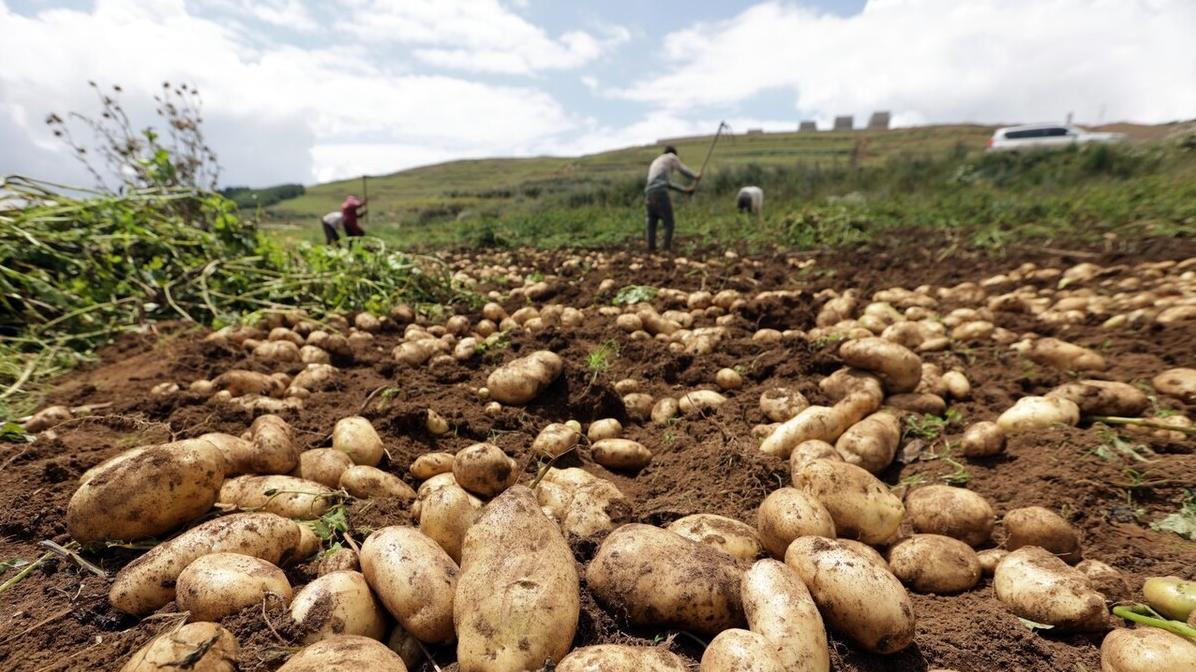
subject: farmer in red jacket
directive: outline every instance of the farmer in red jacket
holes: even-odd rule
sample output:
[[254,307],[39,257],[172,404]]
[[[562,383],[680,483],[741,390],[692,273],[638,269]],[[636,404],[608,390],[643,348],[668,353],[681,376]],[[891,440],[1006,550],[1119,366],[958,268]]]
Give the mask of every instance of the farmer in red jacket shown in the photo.
[[358,220],[367,214],[365,209],[368,202],[368,198],[364,201],[359,200],[355,195],[349,195],[341,206],[342,224],[346,236],[351,237],[360,237],[365,235],[364,231],[360,226]]

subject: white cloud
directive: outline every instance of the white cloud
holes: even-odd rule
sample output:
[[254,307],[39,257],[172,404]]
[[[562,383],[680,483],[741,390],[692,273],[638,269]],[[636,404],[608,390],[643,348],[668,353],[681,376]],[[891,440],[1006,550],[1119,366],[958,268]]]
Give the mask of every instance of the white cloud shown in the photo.
[[397,2],[386,0],[341,0],[354,17],[337,23],[339,29],[365,40],[377,43],[394,43],[413,46],[414,57],[436,67],[486,73],[525,75],[547,70],[567,70],[582,66],[630,39],[630,32],[619,26],[606,26],[598,36],[582,31],[568,31],[554,39],[542,29],[505,7],[497,0],[404,0]]
[[727,21],[699,24],[665,38],[663,74],[648,76],[615,95],[676,111],[696,106],[740,105],[765,92],[791,91],[795,111],[825,115],[852,113],[859,117],[877,109],[891,109],[899,122],[1052,120],[1074,110],[1079,120],[1096,121],[1103,108],[1105,121],[1120,119],[1156,122],[1192,116],[1196,106],[1196,62],[1191,41],[1196,24],[1196,2],[1182,0],[871,0],[858,16],[835,17],[774,0],[755,6]]

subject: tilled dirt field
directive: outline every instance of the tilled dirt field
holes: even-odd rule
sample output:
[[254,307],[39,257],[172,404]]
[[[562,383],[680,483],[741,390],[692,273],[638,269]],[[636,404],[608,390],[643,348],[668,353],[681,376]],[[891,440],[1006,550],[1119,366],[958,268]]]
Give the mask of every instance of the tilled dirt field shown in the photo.
[[[814,295],[824,288],[859,288],[864,298],[883,288],[977,282],[1027,262],[1063,271],[1083,261],[1114,269],[1087,284],[1099,295],[1102,280],[1127,278],[1136,262],[1196,257],[1196,246],[1182,241],[1145,242],[1134,250],[1075,256],[1044,250],[1026,250],[1013,259],[995,259],[937,242],[904,240],[866,250],[763,258],[711,256],[701,265],[612,251],[595,269],[570,262],[568,253],[503,252],[501,258],[458,256],[453,262],[464,271],[499,262],[519,274],[558,276],[551,295],[532,303],[521,297],[502,301],[509,312],[529,304],[558,303],[587,310],[582,325],[511,333],[509,347],[490,349],[472,361],[434,368],[401,366],[389,354],[402,338],[402,330],[384,331],[341,366],[332,389],[311,394],[301,410],[287,414],[302,449],[326,446],[336,420],[359,413],[370,419],[384,440],[388,456],[380,466],[418,487],[407,468],[418,455],[492,441],[522,464],[524,484],[537,473],[530,442],[548,422],[621,418],[628,437],[652,450],[652,462],[637,474],[611,472],[593,463],[584,445],[556,466],[580,466],[615,483],[631,501],[633,521],[661,526],[690,513],[716,513],[755,525],[755,511],[766,494],[790,483],[788,461],[761,453],[751,428],[765,421],[757,402],[763,390],[780,385],[799,389],[813,404],[828,402],[817,382],[841,366],[834,339],[795,339],[766,344],[751,338],[759,328],[811,330],[823,299]],[[1196,544],[1148,525],[1179,508],[1187,488],[1196,487],[1195,440],[1119,431],[1145,460],[1109,448],[1113,431],[1090,424],[1012,435],[1002,455],[951,462],[934,457],[973,421],[994,419],[1022,396],[1043,393],[1078,376],[1028,362],[1007,345],[982,340],[922,354],[923,361],[963,370],[972,383],[972,398],[951,403],[958,417],[938,439],[906,435],[893,465],[879,475],[898,492],[949,478],[988,499],[999,518],[1013,508],[1038,505],[1059,513],[1081,532],[1084,555],[1120,569],[1135,596],[1146,577],[1172,574],[1196,579]],[[0,560],[38,558],[42,539],[66,544],[65,507],[83,471],[127,448],[215,432],[242,434],[254,417],[249,410],[211,403],[186,390],[187,383],[235,368],[296,374],[304,365],[264,363],[237,349],[204,342],[202,333],[164,324],[157,335],[128,339],[105,351],[102,364],[63,379],[48,401],[65,405],[112,404],[58,426],[31,444],[0,444]],[[141,621],[117,612],[106,600],[112,575],[142,551],[122,547],[83,553],[108,573],[104,579],[67,560],[54,557],[0,596],[0,670],[116,670],[131,654],[172,621],[162,615]],[[917,620],[915,644],[891,656],[868,655],[831,630],[832,669],[847,671],[1099,670],[1101,633],[1072,634],[1030,630],[1000,602],[987,576],[972,590],[948,597],[911,593]],[[747,299],[711,354],[676,352],[657,339],[635,340],[594,309],[611,301],[597,289],[609,277],[619,287],[637,283],[686,291],[736,289]],[[994,324],[1020,334],[1029,331],[1096,349],[1110,364],[1094,377],[1144,385],[1164,369],[1195,366],[1196,320],[1102,328],[1103,316],[1090,315],[1077,323],[1049,324],[1022,312],[998,312]],[[714,374],[725,366],[740,369],[746,384],[715,412],[659,425],[629,420],[613,383],[630,377],[655,398],[698,388],[714,389]],[[498,364],[543,348],[557,352],[565,361],[565,373],[532,403],[488,416],[474,392]],[[241,640],[241,670],[275,670],[298,645],[284,609],[251,607],[221,622]],[[581,619],[574,644],[662,642],[697,665],[701,650],[692,638],[666,629],[633,628],[595,602],[583,574]],[[350,503],[350,519],[357,530],[413,523],[406,506],[387,500]],[[607,370],[587,369],[587,354],[603,344],[618,345]],[[447,418],[454,431],[437,438],[424,429],[427,408]],[[315,578],[315,561],[285,568],[293,587]],[[1161,395],[1151,402],[1193,418],[1196,405]],[[581,570],[592,556],[600,538],[572,543]],[[454,648],[429,649],[440,669],[453,669]],[[148,395],[154,385],[174,381],[185,390],[162,399]],[[799,295],[755,300],[759,291],[803,290]],[[1020,283],[1054,288],[1058,276]],[[957,306],[945,301],[935,310],[944,315]],[[1005,538],[999,524],[989,548]],[[490,281],[480,290],[506,290]]]

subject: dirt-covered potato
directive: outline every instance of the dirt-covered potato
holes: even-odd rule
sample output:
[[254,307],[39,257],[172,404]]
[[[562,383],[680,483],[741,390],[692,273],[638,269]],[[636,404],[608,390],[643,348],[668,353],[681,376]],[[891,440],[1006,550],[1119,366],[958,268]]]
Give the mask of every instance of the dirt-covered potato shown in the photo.
[[190,611],[192,617],[204,621],[214,621],[235,613],[244,607],[261,603],[268,596],[273,596],[285,605],[291,601],[292,589],[283,571],[271,563],[256,557],[237,553],[219,552],[201,556],[188,565],[178,576],[176,587],[176,600],[181,611]]
[[979,421],[968,426],[961,441],[960,446],[962,453],[968,457],[986,457],[995,455],[1004,451],[1005,445],[1005,436],[1003,430],[996,422],[988,421]]
[[322,576],[339,571],[347,571],[360,572],[360,565],[357,551],[347,547],[340,547],[320,557],[317,566],[317,575]]
[[223,506],[243,510],[260,510],[299,520],[315,519],[324,514],[334,503],[333,491],[320,483],[290,476],[275,475],[261,476],[246,475],[226,480],[220,489],[218,502]]
[[986,576],[990,576],[994,574],[996,567],[1003,558],[1008,554],[1008,550],[997,548],[981,550],[977,553],[977,557],[980,563],[982,571]]
[[870,372],[848,367],[844,367],[837,370],[819,382],[819,388],[831,399],[837,401],[854,392],[863,392],[872,394],[876,396],[883,396],[884,392],[882,383],[879,377]]
[[1108,618],[1104,598],[1090,586],[1086,577],[1045,549],[1035,546],[1027,546],[1010,552],[996,566],[993,583],[997,597],[1017,616],[1056,627],[1060,630],[1098,630],[1106,627]]
[[795,473],[807,463],[816,459],[828,459],[842,461],[842,457],[832,444],[821,440],[814,439],[805,441],[795,446],[789,457],[790,473]]
[[1130,595],[1129,587],[1121,573],[1113,567],[1103,562],[1091,559],[1087,559],[1077,564],[1075,568],[1086,576],[1091,586],[1105,597],[1107,601],[1112,602],[1128,600]]
[[892,462],[901,439],[902,430],[900,420],[892,413],[881,411],[868,416],[848,428],[836,441],[835,448],[844,461],[861,467],[874,474],[884,470]]
[[234,398],[246,395],[259,395],[273,397],[281,397],[286,388],[282,381],[267,374],[244,370],[234,369],[221,374],[212,379],[212,382],[217,389],[229,391]]
[[1059,515],[1043,507],[1031,506],[1012,510],[1006,513],[1003,520],[1006,535],[1005,548],[1011,551],[1027,546],[1041,547],[1058,556],[1070,564],[1074,564],[1083,559],[1078,531]]
[[603,439],[593,444],[591,451],[592,458],[597,463],[609,469],[634,471],[644,468],[652,460],[652,453],[640,443],[627,439]]
[[664,648],[658,647],[622,645],[618,644],[601,644],[575,649],[559,662],[555,668],[555,672],[687,672],[688,668],[680,657]]
[[240,649],[239,643],[233,634],[216,623],[206,622],[194,622],[172,630],[156,637],[140,649],[120,668],[120,672],[180,672],[179,661],[187,661],[186,671],[191,672],[236,672]]
[[30,419],[26,421],[24,427],[27,432],[32,433],[37,433],[51,428],[71,419],[72,414],[69,408],[59,405],[55,405],[44,408],[33,415]]
[[546,660],[561,660],[572,646],[580,611],[579,579],[573,554],[556,525],[542,514],[534,492],[523,486],[513,486],[490,502],[467,532],[462,548],[461,574],[456,589],[453,615],[458,639],[457,656],[460,672],[517,671],[541,667]]
[[580,439],[580,434],[571,426],[564,423],[551,423],[543,428],[533,442],[532,449],[539,455],[551,459],[555,458],[573,449]]
[[897,343],[878,337],[872,337],[846,341],[839,347],[839,355],[846,365],[867,371],[873,372],[879,376],[886,390],[891,393],[911,392],[916,388],[922,376],[922,363],[920,357],[912,351]]
[[1082,415],[1124,416],[1137,417],[1149,407],[1149,401],[1147,395],[1135,386],[1120,382],[1086,379],[1059,386],[1048,392],[1045,396],[1067,399],[1076,403]]
[[916,532],[948,536],[962,541],[972,546],[977,546],[987,541],[991,536],[994,524],[994,513],[992,507],[984,497],[967,489],[943,485],[930,485],[916,488],[908,492],[904,503],[908,518]]
[[786,551],[785,564],[794,569],[806,585],[826,622],[833,628],[845,634],[866,650],[874,653],[889,654],[904,649],[914,641],[915,619],[912,603],[906,590],[895,576],[882,565],[835,540],[809,535],[795,540]]
[[799,391],[783,387],[775,387],[764,391],[761,395],[759,401],[759,407],[767,419],[773,422],[784,422],[794,417],[810,405],[807,399]]
[[318,448],[305,451],[299,454],[298,466],[294,475],[306,480],[316,482],[331,488],[339,487],[341,474],[353,465],[353,461],[346,453],[329,448]]
[[492,372],[487,379],[487,386],[493,399],[507,405],[522,405],[531,401],[559,377],[563,369],[563,362],[559,356],[552,352],[542,350],[525,357],[515,359]]
[[700,672],[786,672],[787,668],[774,651],[772,645],[764,636],[748,630],[734,628],[721,631],[704,650],[700,663]]
[[1046,429],[1058,424],[1074,426],[1080,421],[1080,410],[1077,404],[1071,400],[1055,397],[1026,396],[1021,398],[999,416],[996,423],[1004,433],[1009,434],[1017,432],[1036,431]]
[[385,636],[387,623],[385,612],[373,594],[363,575],[355,571],[336,571],[322,575],[309,583],[294,595],[290,609],[292,618],[306,634],[304,642],[310,643],[341,634],[358,635],[380,640]]
[[1148,627],[1139,627],[1134,629],[1118,628],[1106,635],[1101,646],[1101,672],[1152,672],[1196,670],[1196,644],[1189,639],[1158,628]]
[[614,612],[624,614],[633,624],[654,627],[676,627],[708,635],[743,624],[742,604],[738,588],[743,568],[733,557],[664,529],[642,524],[629,524],[618,528],[606,537],[586,570],[587,583],[598,601]]
[[481,504],[455,483],[434,490],[422,501],[418,517],[420,531],[438,543],[454,561],[459,563],[461,558],[461,549],[465,534],[480,512]]
[[163,535],[208,511],[217,500],[225,472],[225,461],[218,448],[209,441],[193,439],[163,445],[137,448],[122,454],[86,472],[67,505],[66,524],[71,537],[83,544],[113,540],[133,541]]
[[663,397],[655,401],[650,414],[651,421],[655,424],[660,425],[666,425],[673,420],[680,411],[680,406],[678,400],[672,397]]
[[621,423],[617,419],[609,418],[594,421],[589,426],[587,432],[587,438],[592,442],[596,442],[603,439],[614,438],[619,438],[622,436],[623,428]]
[[1152,384],[1159,393],[1182,400],[1188,403],[1196,403],[1196,369],[1188,368],[1174,368],[1161,372],[1152,379]]
[[741,593],[745,616],[751,631],[763,635],[786,671],[801,672],[828,672],[830,663],[826,632],[820,613],[806,585],[793,569],[778,560],[764,559],[757,562],[744,573],[741,583]]
[[549,469],[542,483],[551,483],[565,492],[556,492],[560,500],[554,504],[555,516],[567,538],[587,538],[596,534],[608,532],[632,518],[632,510],[630,502],[612,482],[592,475],[578,468]]
[[678,406],[681,413],[688,415],[712,412],[724,404],[728,400],[725,396],[715,391],[709,390],[692,390],[681,395],[678,400]]
[[437,543],[414,528],[402,526],[390,526],[374,531],[362,544],[359,556],[362,572],[370,586],[386,608],[405,630],[423,642],[437,644],[450,642],[453,638],[453,602],[459,574],[459,567]]
[[415,491],[406,483],[398,477],[375,467],[363,465],[355,465],[342,472],[338,485],[352,496],[363,499],[394,497],[409,501],[414,499],[416,495]]
[[408,669],[399,655],[380,642],[366,637],[351,635],[337,635],[309,645],[290,658],[277,672],[407,672]]
[[410,473],[416,478],[423,481],[441,473],[451,473],[455,455],[448,453],[436,452],[421,455],[414,460],[409,469]]
[[358,416],[353,416],[340,419],[334,427],[332,434],[332,448],[345,453],[358,465],[377,466],[381,461],[385,453],[382,440],[368,419]]
[[970,590],[981,579],[982,571],[976,552],[967,544],[955,538],[934,534],[916,534],[899,542],[889,550],[888,561],[893,574],[914,591],[921,593],[949,594]]
[[906,511],[902,503],[884,483],[862,468],[843,462],[819,459],[809,462],[793,475],[793,485],[822,504],[831,516],[838,536],[855,539],[871,545],[887,542],[897,531]]
[[831,443],[835,441],[850,424],[843,417],[842,411],[833,407],[811,405],[792,418],[784,422],[760,444],[760,450],[767,454],[787,459],[796,446],[806,441],[815,440]]
[[1142,588],[1143,595],[1147,603],[1158,612],[1171,619],[1185,621],[1189,619],[1196,610],[1196,581],[1188,581],[1175,576],[1153,577],[1146,580]]
[[156,546],[120,570],[109,591],[109,601],[117,610],[142,617],[174,600],[176,580],[181,572],[195,560],[208,553],[228,552],[254,556],[276,565],[288,559],[304,557],[300,549],[300,524],[272,513],[241,513],[210,520]]
[[752,561],[760,556],[762,549],[756,530],[751,526],[737,520],[713,514],[693,514],[676,520],[669,524],[666,529],[687,538],[710,546],[741,560]]
[[463,449],[456,454],[453,464],[453,475],[457,483],[468,491],[483,497],[491,497],[505,490],[515,482],[519,474],[516,461],[508,456],[497,446],[487,443],[478,443]]
[[1104,370],[1108,366],[1104,357],[1094,350],[1053,338],[1043,338],[1030,343],[1024,354],[1031,361],[1060,370],[1073,371]]
[[765,498],[758,509],[756,522],[759,539],[766,550],[775,558],[783,558],[788,545],[795,539],[801,536],[814,535],[834,538],[836,534],[835,524],[829,512],[816,498],[797,488],[785,487],[774,491]]

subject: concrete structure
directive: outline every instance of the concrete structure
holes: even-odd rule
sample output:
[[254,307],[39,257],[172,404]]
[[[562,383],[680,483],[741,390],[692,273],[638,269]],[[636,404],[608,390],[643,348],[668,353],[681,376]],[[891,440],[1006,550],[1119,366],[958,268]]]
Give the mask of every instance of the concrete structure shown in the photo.
[[853,130],[854,126],[853,115],[841,115],[834,118],[833,131],[848,131]]
[[813,120],[805,120],[801,121],[798,129],[799,132],[815,132],[818,130],[817,126],[817,122]]
[[867,128],[870,130],[889,130],[891,119],[891,115],[889,111],[875,111],[872,114],[868,122]]

